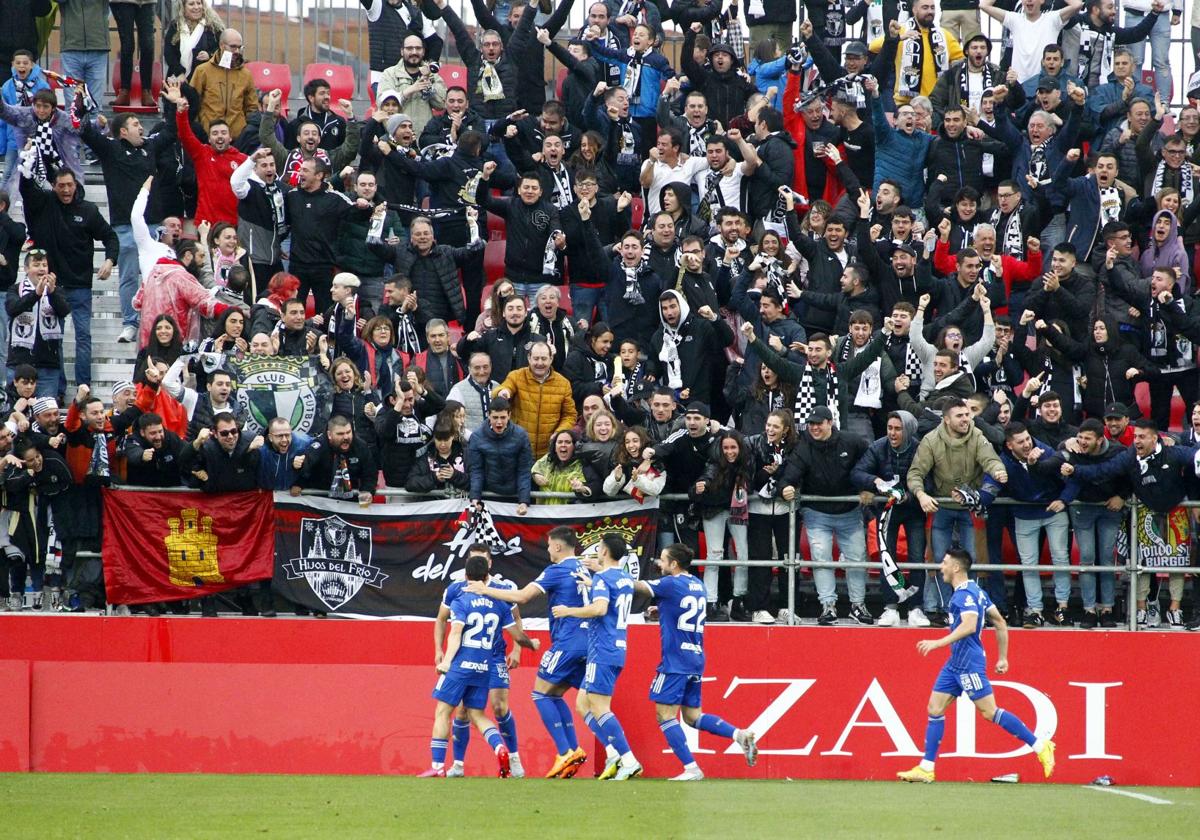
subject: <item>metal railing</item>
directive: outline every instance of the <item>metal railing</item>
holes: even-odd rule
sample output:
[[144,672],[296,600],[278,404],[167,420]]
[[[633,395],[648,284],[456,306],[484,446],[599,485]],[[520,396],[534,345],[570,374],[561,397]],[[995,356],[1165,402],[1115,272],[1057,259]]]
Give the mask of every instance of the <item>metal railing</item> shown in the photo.
[[[795,623],[797,575],[803,569],[880,570],[879,561],[818,561],[800,556],[800,530],[805,504],[844,503],[862,504],[859,496],[832,496],[798,495],[786,504],[789,532],[789,550],[784,557],[709,560],[697,557],[696,565],[737,568],[781,568],[786,578],[788,624]],[[972,572],[996,572],[1013,576],[1033,571],[1041,577],[1066,572],[1074,577],[1099,574],[1126,575],[1128,582],[1126,627],[1133,632],[1137,630],[1137,596],[1139,577],[1148,574],[1186,575],[1200,573],[1200,567],[1186,566],[1161,567],[1139,563],[1137,518],[1140,507],[1135,498],[1124,509],[1128,513],[1129,549],[1124,565],[1095,565],[1044,565],[1040,562],[1031,565],[1000,563],[972,563]],[[463,494],[415,493],[400,489],[386,487],[376,491],[374,496],[401,501],[467,499]],[[580,504],[598,504],[565,492],[535,491],[531,494],[535,504],[539,500],[571,501]],[[940,562],[896,562],[900,570],[926,572],[939,570]],[[116,488],[135,491],[197,493],[203,492],[193,488],[160,488],[123,485]],[[663,494],[655,498],[669,502],[688,502],[691,498],[685,494]],[[991,503],[998,506],[1028,506],[1027,502],[1001,497]],[[328,497],[327,491],[305,489],[301,496]],[[484,493],[484,499],[512,501],[513,497]],[[1200,509],[1200,501],[1184,501],[1179,506],[1189,509]],[[100,559],[100,553],[80,551],[75,556]],[[940,505],[958,505],[952,498],[936,498]],[[1098,506],[1102,503],[1072,502],[1069,507]],[[875,503],[887,502],[887,497],[876,496]],[[1014,598],[1022,596],[1019,586]],[[974,556],[974,546],[969,547]]]

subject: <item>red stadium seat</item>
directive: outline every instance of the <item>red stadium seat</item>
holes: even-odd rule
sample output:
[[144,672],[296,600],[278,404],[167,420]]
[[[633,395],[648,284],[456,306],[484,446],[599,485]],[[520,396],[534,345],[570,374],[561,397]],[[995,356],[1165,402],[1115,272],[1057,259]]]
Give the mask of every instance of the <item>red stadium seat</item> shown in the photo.
[[285,116],[288,111],[288,101],[292,87],[292,78],[290,65],[284,64],[279,64],[260,61],[246,63],[247,70],[251,73],[255,87],[258,91],[267,92],[278,88],[282,94],[282,109]]
[[487,224],[488,240],[501,240],[505,239],[506,229],[506,224],[505,219],[495,213],[488,213],[487,218]]
[[494,240],[486,242],[484,261],[485,275],[487,283],[493,283],[505,274],[505,262],[506,240]]
[[467,69],[464,65],[458,64],[441,64],[439,70],[439,74],[448,87],[457,86],[466,87],[468,78]]
[[560,307],[573,317],[573,306],[570,295],[570,285],[564,285],[559,287],[558,287],[560,294]]
[[[113,106],[114,111],[120,112],[143,113],[156,113],[158,109],[157,105],[151,106],[144,106],[139,103],[142,91],[142,81],[136,67],[131,80],[130,100],[131,104],[127,106]],[[161,63],[155,62],[153,66],[153,73],[151,83],[151,92],[156,101],[161,90],[163,81]],[[120,93],[120,81],[119,60],[113,62],[112,75],[114,93]]]
[[339,99],[353,100],[355,88],[355,80],[352,68],[341,65],[325,63],[314,63],[306,66],[303,78],[304,85],[315,79],[324,79],[330,86],[331,100],[333,108],[336,112],[342,113],[336,106]]

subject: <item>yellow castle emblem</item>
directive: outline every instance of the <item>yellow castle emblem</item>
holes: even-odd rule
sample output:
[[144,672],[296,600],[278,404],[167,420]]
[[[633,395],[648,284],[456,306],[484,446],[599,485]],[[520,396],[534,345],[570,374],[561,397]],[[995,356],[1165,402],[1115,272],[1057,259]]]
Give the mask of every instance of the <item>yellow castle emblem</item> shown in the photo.
[[225,582],[218,565],[218,550],[217,537],[212,531],[212,516],[200,517],[198,509],[181,509],[180,517],[168,519],[169,533],[164,539],[168,557],[170,583],[179,586],[198,586],[204,584]]

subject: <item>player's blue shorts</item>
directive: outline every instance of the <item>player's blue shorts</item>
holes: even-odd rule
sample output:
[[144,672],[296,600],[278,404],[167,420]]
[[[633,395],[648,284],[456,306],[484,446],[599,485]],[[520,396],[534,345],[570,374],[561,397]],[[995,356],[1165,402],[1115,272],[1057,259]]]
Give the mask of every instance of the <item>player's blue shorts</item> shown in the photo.
[[444,702],[451,706],[457,706],[461,703],[468,708],[481,709],[486,708],[488,697],[488,683],[486,679],[469,681],[451,674],[445,674],[440,676],[432,695],[434,699]]
[[960,672],[944,667],[941,671],[933,687],[933,691],[956,697],[964,692],[973,702],[993,694],[993,688],[985,674],[978,672]]
[[615,665],[608,665],[589,661],[586,666],[586,673],[582,688],[588,693],[611,697],[614,693],[615,684],[623,669],[623,666]]
[[587,648],[565,650],[552,646],[542,656],[537,676],[547,682],[556,685],[567,685],[578,689],[583,682],[587,660]]
[[492,666],[489,670],[488,685],[488,690],[502,689],[506,690],[510,688],[510,680],[509,671],[506,658],[502,657],[493,660]]
[[702,677],[698,674],[673,674],[658,672],[652,683],[649,696],[653,702],[665,705],[677,705],[687,708],[701,708],[701,695]]

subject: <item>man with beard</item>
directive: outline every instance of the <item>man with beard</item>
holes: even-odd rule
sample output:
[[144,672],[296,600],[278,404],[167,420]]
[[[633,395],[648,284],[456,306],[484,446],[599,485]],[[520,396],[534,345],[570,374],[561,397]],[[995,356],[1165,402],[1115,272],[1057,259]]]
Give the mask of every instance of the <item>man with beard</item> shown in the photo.
[[302,488],[315,489],[329,492],[332,498],[356,499],[362,507],[369,505],[377,485],[378,465],[374,453],[354,436],[351,420],[336,414],[328,420],[325,433],[313,440],[303,454],[303,460],[296,482],[290,489],[292,496],[299,496]]
[[427,121],[420,132],[419,146],[423,148],[433,144],[445,144],[452,147],[457,144],[459,136],[466,131],[471,130],[486,133],[483,117],[470,106],[467,92],[464,87],[455,85],[446,89],[444,113],[434,116]]
[[651,339],[648,356],[660,382],[678,392],[681,400],[711,402],[714,395],[714,383],[722,380],[711,375],[711,360],[733,342],[734,336],[731,328],[711,307],[703,306],[693,315],[682,294],[672,289],[662,293],[658,300],[661,326]]
[[[723,137],[712,137],[707,141],[705,154],[708,165],[707,169],[701,169],[693,175],[692,184],[700,197],[700,218],[707,220],[713,220],[718,211],[724,208],[731,208],[744,213],[747,209],[746,193],[743,188],[743,179],[753,175],[759,164],[759,157],[755,150],[736,129],[732,129]],[[740,162],[730,157],[729,143],[735,144],[742,158]]]
[[379,90],[393,90],[399,93],[401,111],[413,117],[414,129],[419,135],[432,117],[434,110],[442,110],[446,107],[447,87],[444,81],[425,58],[425,45],[420,35],[410,33],[403,38],[400,62],[384,71],[379,83]]
[[293,123],[296,139],[296,147],[289,150],[275,138],[275,128],[282,105],[282,91],[275,89],[268,94],[259,131],[259,142],[272,153],[280,177],[291,187],[300,186],[300,166],[307,160],[319,159],[327,164],[332,172],[339,172],[354,162],[358,154],[362,125],[354,120],[352,107],[346,99],[339,102],[349,119],[339,146],[326,151],[320,125],[312,120],[298,120]]
[[527,365],[531,333],[525,301],[521,296],[515,296],[505,301],[501,317],[503,323],[481,334],[474,330],[461,340],[458,347],[458,358],[469,358],[473,352],[484,352],[492,359],[492,379],[503,380],[512,371]]
[[127,438],[124,447],[128,483],[135,486],[168,488],[184,486],[181,462],[183,451],[187,444],[175,433],[165,429],[162,417],[154,412],[140,414],[137,423],[137,430]]
[[1034,312],[1038,319],[1048,322],[1060,320],[1072,325],[1082,325],[1087,323],[1096,301],[1096,281],[1092,278],[1086,277],[1076,270],[1077,260],[1076,253],[1069,243],[1062,243],[1055,247],[1051,257],[1051,269],[1031,284],[1024,305],[1025,310]]
[[208,124],[208,144],[202,144],[196,136],[187,117],[188,103],[180,92],[178,84],[166,83],[163,89],[163,97],[176,106],[176,131],[184,150],[192,161],[196,175],[198,198],[194,221],[198,224],[205,221],[213,225],[222,221],[237,226],[237,200],[230,183],[232,173],[247,156],[232,145],[233,136],[230,125],[222,119],[215,119]]
[[708,102],[710,115],[724,126],[728,127],[732,119],[744,112],[750,95],[755,92],[754,85],[740,73],[741,65],[736,55],[728,44],[722,42],[714,43],[708,52],[708,60],[703,66],[696,61],[694,51],[696,38],[702,28],[702,23],[693,23],[686,32],[681,51],[681,69],[693,88],[704,93]]
[[[331,89],[329,83],[323,78],[309,80],[304,86],[303,93],[306,103],[298,112],[286,129],[289,139],[295,138],[304,124],[310,122],[317,126],[320,138],[319,146],[330,153],[343,143],[347,130],[347,121],[331,110]],[[383,90],[391,89],[385,86]]]
[[[970,245],[981,260],[980,280],[988,291],[989,297],[1001,302],[996,309],[1004,311],[1006,297],[1005,289],[1015,288],[1023,301],[1032,281],[1040,276],[1043,265],[1039,239],[1031,236],[1027,238],[1025,250],[1027,257],[1023,259],[1003,253],[997,253],[997,236],[995,228],[991,224],[982,223],[973,226],[973,233]],[[933,267],[942,274],[951,275],[957,273],[957,259],[950,244],[951,224],[945,219],[938,225],[938,238],[933,257]],[[1012,303],[1009,310],[1020,313],[1021,309]],[[964,243],[962,248],[969,247]]]
[[1004,87],[1006,104],[1015,111],[1025,103],[1024,89],[1018,84],[1015,70],[1007,74],[989,60],[992,44],[988,37],[980,33],[973,36],[966,44],[966,58],[941,74],[930,96],[934,111],[934,127],[940,127],[945,112],[952,107],[979,112],[984,91]]
[[1154,0],[1149,13],[1144,14],[1136,25],[1117,27],[1117,0],[1087,0],[1084,11],[1076,15],[1068,22],[1067,26],[1075,25],[1079,33],[1079,53],[1071,62],[1074,74],[1081,84],[1092,89],[1108,79],[1113,70],[1115,45],[1141,44],[1148,40],[1160,14],[1166,11],[1167,3],[1162,0]]
[[[246,115],[259,109],[253,77],[244,66],[242,34],[228,27],[220,34],[218,52],[194,70],[189,83],[199,96],[199,119],[203,128],[211,133],[213,122],[221,121],[227,125],[230,138],[240,135],[246,124]],[[179,130],[181,138],[190,133],[190,129],[183,125]]]
[[[914,97],[931,95],[939,76],[950,68],[951,64],[963,58],[963,50],[957,38],[946,29],[934,25],[937,10],[935,0],[913,0],[910,19],[902,23],[901,40],[895,56],[895,101],[897,105],[907,104]],[[870,44],[871,51],[877,53],[882,51],[884,40],[881,36]]]

